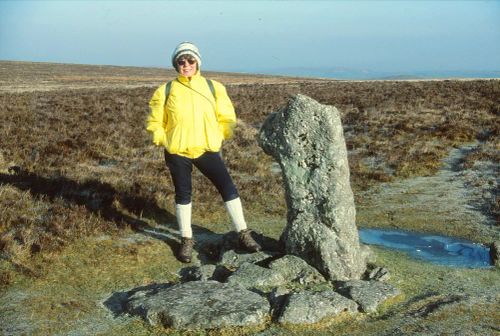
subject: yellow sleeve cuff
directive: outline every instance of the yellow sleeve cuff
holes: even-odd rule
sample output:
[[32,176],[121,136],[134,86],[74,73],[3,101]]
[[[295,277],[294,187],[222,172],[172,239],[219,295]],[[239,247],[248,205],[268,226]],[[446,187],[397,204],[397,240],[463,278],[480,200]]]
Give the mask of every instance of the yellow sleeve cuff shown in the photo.
[[163,129],[159,129],[153,132],[153,142],[155,145],[162,146],[166,146],[166,135]]
[[220,123],[220,126],[222,133],[224,139],[230,139],[233,135],[234,131],[235,123]]

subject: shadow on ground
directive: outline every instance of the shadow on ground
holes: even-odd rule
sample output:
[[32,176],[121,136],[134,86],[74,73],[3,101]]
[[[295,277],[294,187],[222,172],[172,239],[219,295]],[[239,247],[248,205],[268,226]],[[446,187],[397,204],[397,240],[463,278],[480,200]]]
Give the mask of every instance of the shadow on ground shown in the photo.
[[[159,207],[153,198],[134,195],[127,192],[117,191],[112,185],[93,179],[82,182],[72,180],[64,176],[44,177],[27,171],[17,166],[9,168],[9,174],[0,174],[0,185],[11,185],[23,191],[29,191],[32,196],[38,199],[53,201],[60,199],[72,204],[84,206],[88,211],[97,215],[108,221],[113,221],[119,229],[128,226],[136,231],[165,242],[174,252],[178,250],[178,238],[174,233],[177,229],[175,215]],[[121,211],[116,207],[117,201],[127,212],[143,217],[150,217],[158,223],[163,223],[163,228],[153,227],[143,220],[135,218]],[[205,235],[217,235],[213,232],[200,226],[192,225],[195,232]]]
[[147,291],[148,295],[154,295],[161,290],[166,289],[173,285],[168,283],[164,283],[162,284],[150,284],[145,286],[141,286],[129,291],[114,292],[111,296],[102,303],[113,315],[115,318],[123,314],[125,310],[125,306],[127,303],[130,297],[132,297],[135,293],[143,291]]
[[[63,176],[43,177],[16,166],[9,168],[9,174],[0,174],[0,185],[7,184],[15,187],[23,191],[29,191],[34,198],[52,201],[60,199],[72,204],[84,206],[88,211],[97,215],[108,221],[113,221],[119,229],[128,226],[138,232],[164,242],[171,248],[174,253],[179,250],[179,240],[175,215],[159,207],[154,199],[148,197],[133,195],[128,192],[117,191],[111,184],[92,179],[80,183]],[[237,236],[235,232],[224,234],[219,234],[198,225],[193,225],[193,230],[197,238],[195,249],[198,253],[198,258],[203,264],[213,260],[217,260],[222,252],[237,246]],[[271,250],[281,250],[282,248],[277,241],[259,234],[253,233],[256,240]],[[115,204],[118,204],[128,212],[138,216],[154,219],[156,223],[162,223],[162,227],[153,227],[145,221],[131,216],[119,210]]]

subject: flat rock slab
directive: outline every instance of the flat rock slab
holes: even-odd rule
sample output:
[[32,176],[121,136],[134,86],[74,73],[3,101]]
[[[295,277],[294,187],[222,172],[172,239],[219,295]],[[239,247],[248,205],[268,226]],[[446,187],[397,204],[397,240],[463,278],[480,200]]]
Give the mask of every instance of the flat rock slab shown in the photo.
[[179,329],[204,329],[228,327],[257,325],[263,323],[270,310],[270,306],[267,300],[259,295],[238,286],[211,281],[193,281],[163,289],[152,291],[138,291],[131,296],[126,304],[127,313],[141,316],[152,325],[159,325]]
[[333,291],[323,291],[319,292],[305,291],[307,292],[293,293],[288,297],[282,311],[281,315],[278,320],[280,323],[299,324],[305,324],[316,323],[325,318],[329,317],[333,317],[345,311],[348,312],[357,312],[358,305],[353,301]]
[[250,289],[256,288],[259,289],[274,287],[278,287],[287,283],[287,279],[284,278],[280,273],[275,270],[270,269],[258,266],[254,264],[249,263],[245,263],[240,266],[240,268],[229,277],[227,283],[232,284]]
[[326,282],[326,280],[317,269],[314,268],[301,258],[293,255],[285,255],[285,256],[274,261],[269,264],[270,269],[274,270],[281,274],[286,280],[297,282],[304,285],[314,283],[321,283]]
[[352,280],[344,283],[339,287],[338,291],[346,295],[351,298],[359,304],[363,312],[375,312],[379,304],[390,298],[400,294],[400,290],[390,284],[385,282],[373,281]]

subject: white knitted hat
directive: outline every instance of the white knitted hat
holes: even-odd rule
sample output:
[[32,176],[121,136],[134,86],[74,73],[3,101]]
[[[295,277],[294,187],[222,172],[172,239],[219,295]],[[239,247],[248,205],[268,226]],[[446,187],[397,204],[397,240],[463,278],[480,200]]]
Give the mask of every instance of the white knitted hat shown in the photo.
[[180,56],[185,55],[189,55],[195,58],[198,64],[198,67],[201,67],[201,56],[198,49],[193,43],[189,42],[181,42],[175,49],[172,55],[172,59],[171,59],[173,67],[177,69],[176,65],[176,61]]

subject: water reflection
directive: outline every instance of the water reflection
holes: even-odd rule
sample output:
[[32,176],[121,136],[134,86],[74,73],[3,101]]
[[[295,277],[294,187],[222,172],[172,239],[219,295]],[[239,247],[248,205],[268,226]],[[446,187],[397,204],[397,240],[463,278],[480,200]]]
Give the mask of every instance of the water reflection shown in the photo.
[[407,252],[412,256],[419,259],[423,259],[433,263],[442,265],[460,267],[479,268],[490,267],[492,263],[488,248],[482,245],[450,237],[434,235],[429,235],[397,230],[369,229],[359,229],[360,241],[366,244],[379,245]]

